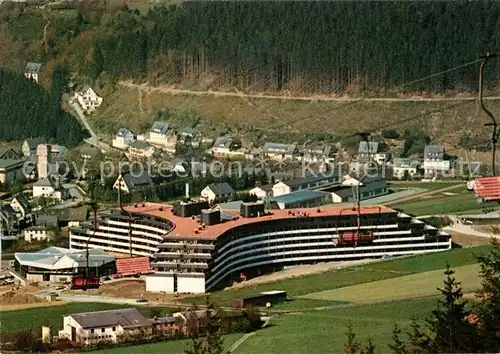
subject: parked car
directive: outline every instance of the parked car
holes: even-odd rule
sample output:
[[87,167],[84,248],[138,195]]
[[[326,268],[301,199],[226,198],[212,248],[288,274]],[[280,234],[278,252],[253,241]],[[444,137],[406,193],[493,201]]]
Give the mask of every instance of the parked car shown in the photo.
[[136,302],[139,303],[145,303],[149,302],[149,300],[144,298],[143,298],[136,299]]

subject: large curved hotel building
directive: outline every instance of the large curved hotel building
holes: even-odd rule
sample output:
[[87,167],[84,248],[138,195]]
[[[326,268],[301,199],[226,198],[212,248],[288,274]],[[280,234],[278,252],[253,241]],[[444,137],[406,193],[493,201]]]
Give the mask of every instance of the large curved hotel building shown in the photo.
[[208,208],[206,202],[184,202],[171,205],[153,204],[149,203],[129,206],[123,211],[118,208],[99,215],[96,231],[90,222],[70,230],[70,244],[72,249],[85,249],[87,242],[91,248],[100,248],[106,251],[150,257],[155,273],[146,277],[146,289],[152,291],[201,293],[224,285],[239,278],[241,273],[251,275],[279,269],[285,266],[298,264],[405,255],[447,250],[451,248],[451,237],[435,228],[407,215],[383,206],[361,207],[358,226],[358,209],[339,207],[264,211],[264,204],[254,203],[243,204],[239,215],[232,215]]

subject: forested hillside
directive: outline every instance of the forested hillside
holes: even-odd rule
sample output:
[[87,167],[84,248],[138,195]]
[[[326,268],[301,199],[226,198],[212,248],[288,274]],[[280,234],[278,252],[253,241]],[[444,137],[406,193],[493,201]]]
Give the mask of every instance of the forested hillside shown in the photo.
[[[418,2],[414,1],[386,2],[329,2],[313,1],[291,2],[185,2],[177,6],[159,6],[142,13],[124,6],[88,0],[83,2],[68,2],[54,10],[52,20],[45,9],[42,15],[25,7],[23,11],[13,8],[3,14],[7,33],[16,38],[15,45],[20,46],[19,41],[30,42],[24,46],[31,57],[23,60],[66,61],[69,68],[93,78],[129,78],[147,80],[152,84],[173,83],[186,86],[225,89],[236,87],[250,91],[339,92],[361,92],[427,91],[440,92],[445,90],[466,91],[476,89],[478,66],[472,66],[410,86],[401,86],[410,81],[469,62],[488,51],[493,52],[500,47],[500,2]],[[500,60],[495,60],[488,69],[488,85],[497,85]]]
[[61,95],[64,89],[67,76],[62,68],[55,68],[54,73],[53,84],[50,92],[38,85],[24,78],[24,76],[0,69],[0,140],[19,140],[32,137],[42,137],[60,144],[71,146],[81,142],[81,139],[87,136],[77,121],[73,117],[61,110]]

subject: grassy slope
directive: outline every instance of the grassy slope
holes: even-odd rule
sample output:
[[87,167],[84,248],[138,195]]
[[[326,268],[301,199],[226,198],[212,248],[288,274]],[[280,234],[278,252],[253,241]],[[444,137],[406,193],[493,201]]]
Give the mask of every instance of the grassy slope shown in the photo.
[[[232,291],[221,291],[210,294],[211,300],[223,305],[230,305],[232,299],[260,291],[277,290],[284,290],[288,292],[288,296],[292,298],[311,293],[333,289],[412,274],[442,269],[449,263],[452,268],[476,263],[474,255],[483,252],[487,252],[492,246],[479,246],[481,247],[458,249],[439,253],[408,257],[334,271],[294,278]],[[202,303],[206,300],[204,296],[185,298],[185,302]],[[307,303],[298,301],[300,306],[294,303],[293,307],[301,306]],[[321,305],[321,302],[315,302],[313,306]]]
[[423,320],[435,306],[437,300],[428,299],[399,302],[387,303],[353,307],[340,308],[329,310],[313,312],[292,314],[278,317],[271,322],[272,327],[258,332],[246,340],[233,354],[248,354],[261,353],[272,354],[276,353],[299,354],[308,353],[321,354],[342,353],[345,339],[346,324],[350,322],[354,327],[359,339],[365,340],[370,336],[377,347],[377,352],[384,353],[389,352],[387,346],[389,342],[394,322],[398,323],[404,332],[409,331],[409,321],[413,318]]
[[[93,351],[92,353],[111,354],[117,353],[136,354],[142,354],[146,353],[151,354],[157,353],[166,354],[164,353],[173,354],[183,354],[186,348],[191,344],[191,340],[181,340],[177,341],[170,341],[158,343],[134,346],[130,347],[125,347],[109,349],[97,351]],[[224,348],[228,348],[242,336],[242,334],[231,334],[224,337]]]
[[[469,102],[457,107],[452,107],[458,102],[366,102],[352,103],[309,101],[284,101],[277,99],[251,99],[232,97],[174,95],[155,91],[148,94],[143,92],[140,99],[138,90],[118,86],[115,92],[104,96],[104,104],[98,111],[94,121],[107,121],[103,129],[115,131],[117,122],[137,131],[143,129],[144,124],[152,122],[157,111],[163,108],[168,108],[181,112],[191,110],[199,111],[209,121],[214,128],[222,123],[248,131],[250,126],[263,129],[260,134],[266,134],[271,138],[277,136],[284,136],[288,133],[294,132],[298,133],[311,132],[311,127],[320,132],[328,132],[338,136],[353,132],[354,126],[369,130],[407,120],[394,126],[397,130],[412,129],[423,129],[432,136],[439,136],[442,141],[457,143],[462,134],[463,122],[474,113],[475,102]],[[276,131],[268,129],[291,121],[295,122]],[[493,107],[500,106],[498,102],[489,102]],[[442,113],[431,113],[436,110],[442,110]],[[472,154],[471,159],[477,158]],[[451,151],[452,155],[458,151]]]
[[460,212],[479,209],[483,207],[498,207],[498,203],[478,203],[474,193],[467,190],[465,187],[448,191],[452,193],[456,193],[456,195],[446,195],[442,193],[438,193],[429,198],[421,199],[395,204],[391,204],[392,207],[414,215],[423,215]]
[[[62,326],[62,316],[72,313],[86,312],[91,311],[99,311],[122,308],[130,308],[130,305],[123,305],[103,303],[72,303],[67,305],[29,309],[16,311],[0,312],[0,318],[2,325],[2,330],[7,331],[17,330],[27,328],[39,329],[43,326],[52,326],[54,333]],[[151,312],[151,307],[140,307],[136,307],[148,317]],[[165,313],[170,312],[166,307],[159,309]]]
[[[440,294],[438,287],[442,287],[442,283],[444,278],[443,270],[437,270],[435,271],[425,272],[406,276],[357,285],[305,295],[306,298],[366,303],[369,302],[407,298],[422,297]],[[474,291],[480,287],[480,278],[478,277],[479,265],[475,264],[455,268],[457,280],[462,282],[462,285],[465,292]]]

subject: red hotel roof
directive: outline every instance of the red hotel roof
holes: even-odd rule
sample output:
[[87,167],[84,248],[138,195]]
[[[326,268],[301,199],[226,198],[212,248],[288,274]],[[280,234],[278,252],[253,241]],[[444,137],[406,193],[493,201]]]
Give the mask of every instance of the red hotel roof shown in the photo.
[[[142,204],[125,206],[125,209],[131,212],[157,216],[170,220],[174,223],[174,227],[168,234],[168,236],[190,237],[195,238],[213,240],[232,228],[243,225],[276,219],[290,219],[297,218],[304,214],[311,217],[320,216],[349,215],[356,215],[357,210],[352,207],[329,207],[305,208],[285,210],[276,210],[268,211],[267,214],[259,217],[247,218],[239,216],[232,220],[223,222],[219,224],[207,226],[203,229],[199,229],[200,225],[197,220],[190,217],[185,217],[175,216],[172,212],[173,207],[171,205],[151,203],[146,203],[143,207]],[[384,206],[361,206],[361,214],[374,214],[391,212],[395,212],[394,210]],[[198,229],[198,233],[194,232]]]

